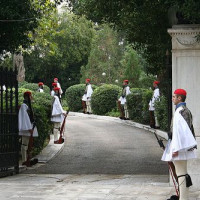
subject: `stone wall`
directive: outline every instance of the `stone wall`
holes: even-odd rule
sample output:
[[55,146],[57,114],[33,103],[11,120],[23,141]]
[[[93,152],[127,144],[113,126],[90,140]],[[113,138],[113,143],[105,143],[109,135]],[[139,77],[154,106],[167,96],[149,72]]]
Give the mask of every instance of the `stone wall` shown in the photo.
[[200,83],[200,42],[197,41],[197,37],[200,33],[200,25],[176,25],[167,31],[172,36],[172,91],[178,88],[184,88],[187,92],[187,97],[186,102],[188,107],[191,111],[193,115],[193,119],[195,132],[197,137],[198,147],[197,153],[198,159],[194,160],[188,162],[188,172],[191,176],[193,181],[194,187],[200,189],[200,108],[199,104],[200,96],[200,87],[199,89]]

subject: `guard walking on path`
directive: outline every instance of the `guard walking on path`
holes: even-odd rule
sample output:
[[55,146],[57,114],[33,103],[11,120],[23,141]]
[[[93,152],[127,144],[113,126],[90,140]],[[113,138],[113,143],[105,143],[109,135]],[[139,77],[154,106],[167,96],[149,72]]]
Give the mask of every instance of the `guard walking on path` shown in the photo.
[[171,135],[169,132],[169,140],[167,144],[166,148],[162,157],[163,162],[164,161],[173,161],[175,166],[176,173],[178,177],[179,191],[179,200],[189,200],[188,193],[189,195],[189,189],[188,189],[192,184],[191,178],[190,177],[187,171],[187,160],[196,158],[196,156],[194,150],[197,146],[197,141],[196,143],[195,137],[192,120],[192,115],[190,111],[186,106],[186,105],[185,101],[187,92],[183,89],[178,89],[176,90],[175,90],[173,95],[172,100],[176,108],[173,119],[171,129]]

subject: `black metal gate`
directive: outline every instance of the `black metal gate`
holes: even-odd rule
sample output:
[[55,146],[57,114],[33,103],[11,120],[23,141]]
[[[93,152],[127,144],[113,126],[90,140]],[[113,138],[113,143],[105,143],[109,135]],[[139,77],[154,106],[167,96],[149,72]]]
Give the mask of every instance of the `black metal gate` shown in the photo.
[[19,172],[19,147],[18,126],[18,90],[17,71],[10,70],[6,68],[0,68],[0,177]]

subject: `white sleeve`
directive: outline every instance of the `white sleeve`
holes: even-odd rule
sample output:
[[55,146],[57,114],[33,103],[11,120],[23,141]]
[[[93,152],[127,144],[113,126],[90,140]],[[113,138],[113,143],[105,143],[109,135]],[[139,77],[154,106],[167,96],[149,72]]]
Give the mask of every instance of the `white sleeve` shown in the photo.
[[27,112],[28,106],[26,104],[22,104],[19,111],[18,118],[19,116],[18,123],[19,127],[19,131],[23,131],[32,129],[32,124],[31,124],[29,116]]

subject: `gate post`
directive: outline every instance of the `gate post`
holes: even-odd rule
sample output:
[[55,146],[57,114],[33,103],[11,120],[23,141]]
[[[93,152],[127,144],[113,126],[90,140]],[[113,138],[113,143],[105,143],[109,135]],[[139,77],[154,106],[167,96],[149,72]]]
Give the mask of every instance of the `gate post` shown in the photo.
[[[199,107],[200,92],[199,88],[200,84],[200,44],[197,39],[197,36],[200,35],[200,25],[176,25],[171,28],[173,29],[168,29],[168,33],[171,35],[172,39],[172,91],[178,88],[182,88],[186,90],[188,95],[186,101],[188,108],[192,111],[193,117],[194,129],[197,137],[196,138],[198,145],[200,145],[200,105]],[[200,150],[198,147],[197,152],[197,159],[188,162],[189,168],[189,172],[187,172],[191,175],[194,185],[194,187],[200,189]]]

